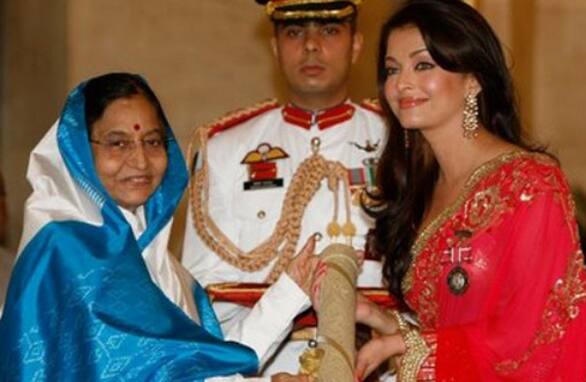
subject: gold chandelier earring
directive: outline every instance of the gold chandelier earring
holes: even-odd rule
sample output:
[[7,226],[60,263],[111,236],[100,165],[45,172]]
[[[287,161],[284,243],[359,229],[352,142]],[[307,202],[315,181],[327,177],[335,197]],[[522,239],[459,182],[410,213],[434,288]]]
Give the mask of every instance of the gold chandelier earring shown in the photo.
[[479,123],[478,118],[479,111],[478,104],[477,95],[471,92],[465,98],[465,105],[463,113],[463,123],[464,137],[470,139],[476,138],[478,134]]

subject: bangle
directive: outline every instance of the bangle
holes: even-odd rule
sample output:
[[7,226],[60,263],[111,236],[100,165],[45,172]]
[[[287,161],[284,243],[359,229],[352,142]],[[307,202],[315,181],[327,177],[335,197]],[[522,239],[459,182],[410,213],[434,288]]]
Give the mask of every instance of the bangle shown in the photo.
[[407,382],[416,381],[418,372],[426,358],[428,357],[431,351],[427,344],[416,329],[410,326],[407,322],[397,310],[393,310],[391,313],[398,325],[398,332],[402,335],[405,345],[405,351],[402,356],[398,370],[398,381],[403,382]]

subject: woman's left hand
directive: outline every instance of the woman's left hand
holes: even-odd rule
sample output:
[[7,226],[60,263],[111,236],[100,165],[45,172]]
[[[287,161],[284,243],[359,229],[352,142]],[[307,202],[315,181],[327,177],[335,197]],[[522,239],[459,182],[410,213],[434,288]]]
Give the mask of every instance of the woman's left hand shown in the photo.
[[364,379],[369,375],[384,362],[394,356],[403,354],[405,350],[405,344],[401,335],[397,333],[395,334],[376,337],[367,342],[359,351],[357,355],[355,373],[356,379],[360,381]]

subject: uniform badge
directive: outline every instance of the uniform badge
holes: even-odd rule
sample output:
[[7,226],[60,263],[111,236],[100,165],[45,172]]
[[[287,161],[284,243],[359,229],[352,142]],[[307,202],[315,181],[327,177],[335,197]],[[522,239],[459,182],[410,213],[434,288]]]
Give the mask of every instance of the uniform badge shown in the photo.
[[278,187],[283,187],[283,178],[277,178],[277,166],[275,161],[289,157],[287,153],[280,147],[273,147],[267,143],[261,143],[255,150],[248,152],[240,163],[248,165],[249,180],[243,183],[243,187],[245,191]]
[[349,142],[349,144],[355,147],[360,150],[370,153],[375,152],[378,148],[380,143],[380,139],[373,143],[369,140],[367,139],[364,144],[360,144],[356,142]]

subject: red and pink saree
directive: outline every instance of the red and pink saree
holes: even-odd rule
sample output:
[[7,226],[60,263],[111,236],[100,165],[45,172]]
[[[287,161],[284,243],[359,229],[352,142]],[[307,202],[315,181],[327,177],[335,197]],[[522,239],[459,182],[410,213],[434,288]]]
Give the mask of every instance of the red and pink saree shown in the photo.
[[583,255],[580,249],[573,202],[567,182],[557,163],[545,155],[516,152],[503,155],[487,163],[475,171],[468,181],[465,190],[455,203],[422,230],[412,249],[413,263],[403,283],[406,300],[418,316],[423,336],[432,351],[419,371],[417,380],[458,381],[586,381],[586,275]]

